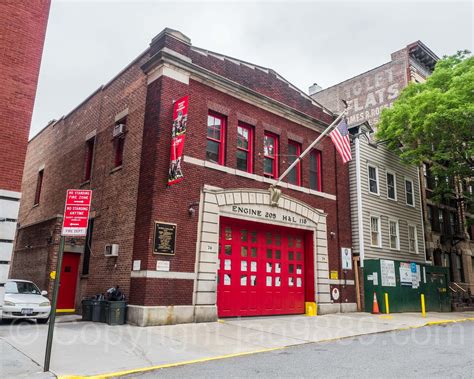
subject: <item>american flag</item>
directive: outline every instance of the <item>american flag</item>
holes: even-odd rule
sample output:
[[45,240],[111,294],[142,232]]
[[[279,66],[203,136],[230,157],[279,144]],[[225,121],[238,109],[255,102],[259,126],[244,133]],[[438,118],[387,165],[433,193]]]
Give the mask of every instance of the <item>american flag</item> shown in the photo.
[[333,131],[329,135],[332,140],[344,163],[346,163],[352,159],[349,135],[348,126],[344,118]]

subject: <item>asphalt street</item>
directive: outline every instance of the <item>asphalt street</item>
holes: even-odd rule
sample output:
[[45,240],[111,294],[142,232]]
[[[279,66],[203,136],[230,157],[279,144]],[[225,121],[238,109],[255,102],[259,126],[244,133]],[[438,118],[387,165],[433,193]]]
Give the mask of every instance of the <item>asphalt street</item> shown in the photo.
[[375,334],[323,343],[311,343],[270,352],[162,369],[150,372],[127,376],[138,378],[188,378],[192,377],[211,378],[252,378],[256,377],[289,378],[329,377],[334,378],[474,378],[474,322],[462,322],[454,324],[431,326],[394,332]]

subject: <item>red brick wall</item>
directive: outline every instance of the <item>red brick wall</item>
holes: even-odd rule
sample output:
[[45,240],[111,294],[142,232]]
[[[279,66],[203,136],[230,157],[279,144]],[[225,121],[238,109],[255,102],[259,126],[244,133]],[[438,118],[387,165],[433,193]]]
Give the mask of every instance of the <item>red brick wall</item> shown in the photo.
[[242,64],[237,64],[233,61],[225,59],[220,59],[211,55],[207,56],[192,50],[190,56],[194,63],[244,86],[248,88],[278,101],[327,123],[332,122],[332,116],[324,112],[321,107],[314,105],[310,99],[302,96],[300,92],[291,87],[285,80],[272,70],[265,71]]
[[[18,221],[22,224],[32,224],[63,213],[66,190],[70,188],[92,189],[93,193],[91,210],[95,215],[95,219],[89,275],[80,278],[81,297],[101,293],[116,284],[120,285],[128,296],[129,290],[135,216],[142,140],[146,87],[145,76],[140,68],[145,58],[142,57],[121,74],[119,78],[98,90],[68,115],[46,128],[29,143],[22,188],[23,192]],[[127,118],[127,129],[124,148],[124,162],[121,169],[114,171],[114,155],[112,130],[115,122],[115,116],[127,108],[129,112]],[[86,135],[95,130],[97,131],[91,181],[83,183],[86,158]],[[38,168],[44,165],[43,186],[39,205],[33,206]],[[119,258],[104,258],[104,248],[107,243],[119,243]],[[16,273],[21,274],[28,268],[21,269],[22,264],[16,262],[16,250],[13,259]],[[78,238],[77,244],[83,244],[84,238]],[[43,234],[39,238],[44,239]]]
[[20,192],[24,162],[35,96],[50,4],[50,0],[38,0],[34,1],[20,0],[1,0],[0,5],[0,23],[1,27],[0,50],[0,145],[0,189]]
[[60,227],[60,220],[53,218],[36,225],[19,229],[17,233],[15,248],[15,258],[12,263],[10,277],[20,279],[30,280],[37,284],[42,290],[46,290],[51,294],[50,283],[48,276],[49,272],[53,270],[53,252],[57,249],[58,239],[55,235]]
[[131,292],[130,303],[134,304],[167,306],[174,305],[188,305],[192,304],[193,291],[194,281],[186,279],[155,279],[133,278],[131,282]]

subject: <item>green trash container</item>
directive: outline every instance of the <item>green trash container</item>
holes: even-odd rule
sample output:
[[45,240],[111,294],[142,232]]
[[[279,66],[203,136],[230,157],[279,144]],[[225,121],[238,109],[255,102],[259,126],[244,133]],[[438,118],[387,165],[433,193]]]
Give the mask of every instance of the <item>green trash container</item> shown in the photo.
[[106,315],[106,323],[109,325],[121,325],[125,324],[126,320],[126,316],[127,302],[125,301],[107,301],[108,305]]
[[82,321],[92,321],[92,317],[93,301],[91,300],[85,299],[83,300],[82,301]]
[[98,322],[105,323],[107,320],[107,315],[108,311],[109,303],[108,301],[103,300],[101,301],[100,302],[100,321]]
[[92,321],[95,322],[105,322],[106,309],[107,301],[99,300],[93,300],[92,303]]

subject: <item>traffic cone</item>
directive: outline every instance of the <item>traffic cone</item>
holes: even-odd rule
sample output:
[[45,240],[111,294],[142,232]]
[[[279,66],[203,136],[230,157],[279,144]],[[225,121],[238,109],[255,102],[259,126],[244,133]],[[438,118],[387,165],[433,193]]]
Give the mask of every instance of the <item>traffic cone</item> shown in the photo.
[[380,312],[377,300],[376,294],[374,291],[373,306],[372,314],[379,314]]

